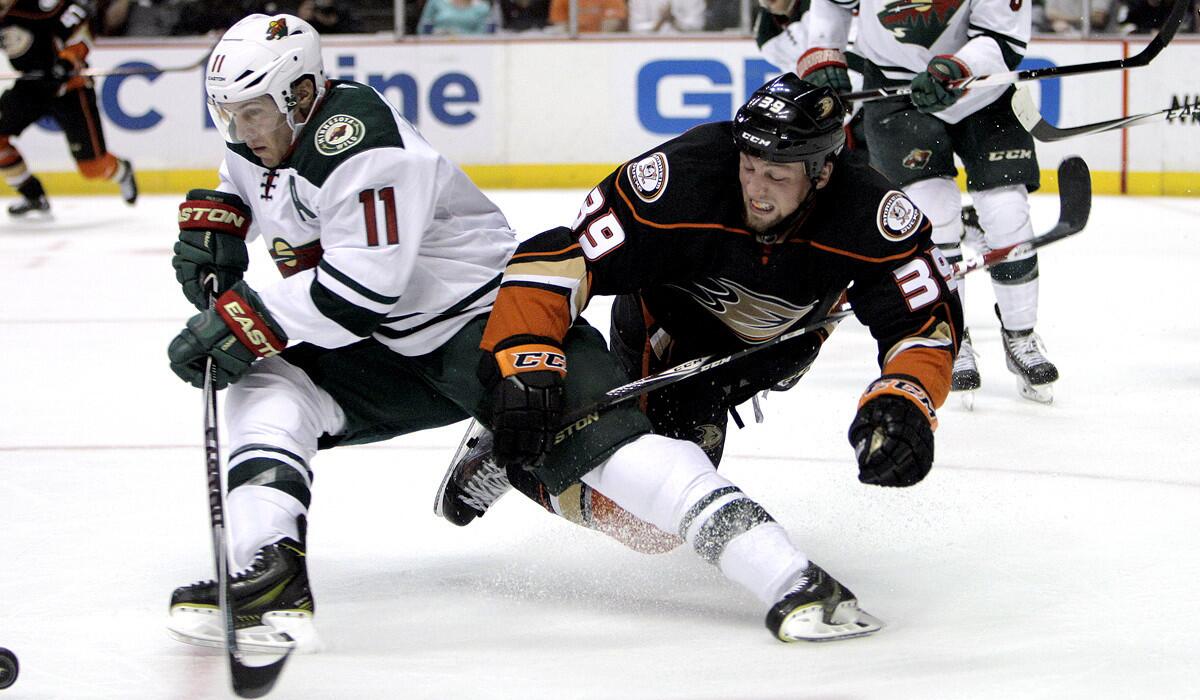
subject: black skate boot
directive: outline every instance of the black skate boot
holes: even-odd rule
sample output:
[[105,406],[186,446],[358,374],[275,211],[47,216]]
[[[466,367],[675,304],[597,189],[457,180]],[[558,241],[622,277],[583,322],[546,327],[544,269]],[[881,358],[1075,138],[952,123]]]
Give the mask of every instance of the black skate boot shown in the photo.
[[964,330],[963,337],[958,354],[955,359],[952,370],[951,391],[958,392],[963,406],[968,410],[973,410],[974,392],[981,387],[981,378],[976,361],[976,354],[968,331]]
[[858,607],[855,595],[811,561],[798,580],[767,614],[765,624],[780,641],[827,641],[868,635],[882,629],[883,623]]
[[139,193],[131,162],[125,159],[121,159],[116,180],[120,188],[120,192],[123,199],[126,203],[132,205],[136,202]]
[[[1032,330],[1012,331],[1002,328],[1002,335],[1007,367],[1017,378],[1019,391],[1022,397],[1041,403],[1049,404],[1053,401],[1052,384],[1060,377],[1056,366],[1045,357],[1040,337]],[[998,306],[996,312],[999,317]]]
[[975,390],[981,387],[981,379],[975,359],[976,358],[969,332],[965,330],[958,354],[953,365],[951,391],[966,391]]
[[50,207],[42,185],[36,177],[32,175],[17,187],[17,191],[23,196],[22,200],[9,206],[8,211],[9,215],[15,217],[23,217],[31,213],[38,213],[49,214]]
[[[249,651],[276,653],[293,647],[303,651],[315,651],[316,639],[312,623],[315,606],[309,587],[303,545],[289,538],[284,538],[259,550],[251,567],[231,577],[231,602],[234,607],[234,622],[239,648]],[[223,619],[218,606],[216,581],[209,580],[176,589],[171,597],[169,632],[176,640],[195,645],[223,647],[225,643]]]
[[473,420],[443,479],[435,498],[434,510],[437,515],[458,526],[465,526],[477,517],[481,517],[500,497],[513,488],[504,468],[498,466],[492,458],[492,433]]

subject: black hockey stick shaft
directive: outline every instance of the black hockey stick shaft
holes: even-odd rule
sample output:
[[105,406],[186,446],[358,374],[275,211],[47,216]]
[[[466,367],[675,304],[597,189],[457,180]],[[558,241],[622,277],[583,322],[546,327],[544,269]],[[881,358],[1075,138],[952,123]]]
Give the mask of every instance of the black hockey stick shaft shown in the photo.
[[1084,229],[1090,217],[1092,196],[1090,170],[1082,158],[1071,156],[1061,161],[1058,171],[1060,210],[1058,222],[1047,232],[1020,243],[988,251],[980,258],[963,261],[955,265],[955,275],[962,276],[974,270],[1006,262],[1052,243],[1080,232]]
[[[952,83],[952,87],[961,88],[1001,85],[1049,78],[1134,68],[1147,65],[1166,47],[1178,30],[1192,0],[1175,0],[1170,12],[1156,36],[1136,55],[1126,58],[1015,71],[1008,71],[980,76],[972,76]],[[858,101],[865,102],[911,95],[911,85],[884,87],[839,95],[843,101]]]
[[820,319],[761,343],[727,355],[708,355],[688,361],[653,375],[641,378],[607,391],[602,398],[590,405],[571,412],[564,417],[561,428],[556,435],[556,442],[572,432],[589,424],[602,412],[626,401],[690,378],[778,344],[811,333],[821,331],[830,332],[837,323],[852,312],[848,309],[841,309],[832,312]]
[[[290,648],[278,660],[263,666],[247,666],[242,661],[242,655],[238,647],[234,619],[225,531],[224,503],[219,450],[218,403],[215,386],[216,368],[211,356],[205,360],[205,376],[203,388],[204,406],[204,448],[210,519],[216,578],[218,605],[224,626],[225,642],[233,688],[238,697],[255,698],[264,696],[271,690],[290,654]],[[215,307],[216,299],[215,276],[210,274],[204,282],[210,310]]]
[[1162,110],[1133,115],[1072,127],[1057,128],[1043,119],[1028,90],[1022,88],[1014,92],[1011,102],[1014,112],[1025,128],[1036,140],[1044,142],[1053,142],[1077,136],[1101,133],[1113,130],[1122,129],[1163,119],[1183,118],[1200,113],[1200,103],[1186,101]]

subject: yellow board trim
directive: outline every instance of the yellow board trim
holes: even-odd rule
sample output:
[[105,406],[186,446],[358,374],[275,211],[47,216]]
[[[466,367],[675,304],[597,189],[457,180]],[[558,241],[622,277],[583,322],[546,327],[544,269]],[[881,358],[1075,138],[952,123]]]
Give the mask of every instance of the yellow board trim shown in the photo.
[[[464,170],[479,187],[486,189],[581,189],[593,187],[615,169],[618,164],[515,164],[464,166]],[[1200,196],[1200,172],[1130,172],[1127,177],[1128,194],[1146,196]],[[216,169],[208,170],[192,170],[136,171],[140,192],[158,194],[182,194],[193,188],[212,188],[218,183]],[[74,172],[38,172],[49,195],[117,195],[118,187],[114,182],[89,180]],[[1098,194],[1120,194],[1121,176],[1117,171],[1092,171],[1093,193]],[[1042,193],[1058,192],[1056,170],[1042,170]],[[964,187],[965,177],[961,172],[958,179],[960,188]],[[0,192],[12,193],[11,187],[0,187]]]

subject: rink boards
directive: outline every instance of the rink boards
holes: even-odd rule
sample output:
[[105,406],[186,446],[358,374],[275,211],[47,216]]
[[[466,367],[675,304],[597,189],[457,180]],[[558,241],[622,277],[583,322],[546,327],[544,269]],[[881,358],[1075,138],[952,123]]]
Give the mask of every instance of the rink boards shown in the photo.
[[[752,41],[741,37],[569,39],[561,38],[396,41],[383,37],[328,37],[324,49],[328,75],[365,82],[379,88],[431,141],[485,187],[587,187],[621,161],[701,122],[727,119],[752,90],[779,71],[759,56]],[[97,90],[111,151],[135,161],[144,192],[170,192],[211,185],[222,147],[205,109],[201,69],[156,74],[98,78]],[[1063,155],[1081,154],[1093,169],[1096,193],[1192,195],[1200,192],[1200,118],[1189,118],[1037,146],[1048,189],[1054,189],[1053,170]],[[1070,126],[1167,108],[1200,97],[1200,83],[1191,67],[1200,64],[1200,39],[1178,38],[1146,68],[1040,81],[1033,89],[1045,119],[1058,126]],[[32,127],[16,141],[33,170],[43,174],[51,193],[108,191],[116,186],[86,183],[75,174],[65,141],[50,122]],[[179,67],[191,64],[206,53],[209,44],[199,40],[141,43],[110,40],[93,52],[94,68],[126,66]],[[1117,59],[1138,52],[1143,40],[1033,41],[1023,68]]]

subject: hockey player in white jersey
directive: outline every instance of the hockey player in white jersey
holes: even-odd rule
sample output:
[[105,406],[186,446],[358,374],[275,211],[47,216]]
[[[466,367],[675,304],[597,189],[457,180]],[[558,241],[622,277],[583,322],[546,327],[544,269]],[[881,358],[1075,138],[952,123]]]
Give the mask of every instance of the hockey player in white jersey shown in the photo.
[[[319,447],[367,442],[409,430],[453,423],[468,415],[445,395],[456,382],[478,395],[472,372],[443,370],[441,359],[458,350],[476,354],[478,332],[495,296],[502,268],[515,246],[515,238],[503,215],[454,164],[439,154],[370,86],[326,79],[317,32],[298,17],[253,15],[234,25],[216,46],[207,66],[205,85],[212,119],[228,144],[215,190],[193,190],[180,208],[180,234],[172,261],[186,297],[204,312],[192,318],[168,348],[171,366],[182,379],[200,386],[207,356],[215,361],[218,388],[232,385],[225,402],[230,448],[227,473],[231,568],[238,629],[249,647],[283,645],[282,630],[311,647],[313,606],[305,566],[305,527],[312,475],[310,462]],[[221,621],[216,615],[214,583],[205,582],[177,589],[172,597],[170,630],[182,641],[222,646]],[[254,290],[241,278],[248,261],[244,239],[262,238],[283,278]],[[204,282],[215,275],[217,299],[211,310]],[[422,406],[421,415],[404,413],[404,404]]]
[[[375,90],[357,83],[325,79],[317,32],[297,17],[253,15],[233,26],[215,47],[204,79],[211,113],[228,145],[216,190],[193,191],[182,206],[173,266],[185,295],[201,310],[169,345],[171,368],[193,386],[202,386],[207,358],[216,364],[216,388],[229,388],[224,401],[230,446],[226,477],[234,620],[243,649],[315,648],[314,605],[305,563],[305,536],[312,481],[311,461],[320,448],[366,443],[473,417],[495,428],[498,459],[541,458],[538,474],[550,484],[591,483],[636,517],[685,534],[701,554],[768,606],[767,626],[782,641],[860,636],[880,629],[879,622],[858,610],[854,595],[804,556],[770,515],[715,470],[699,446],[651,434],[650,422],[634,407],[614,409],[553,445],[560,414],[591,404],[624,378],[598,331],[578,322],[553,342],[531,337],[482,351],[484,327],[516,240],[503,216],[457,167],[436,152]],[[182,587],[172,594],[170,630],[181,641],[218,647],[224,644],[215,586],[210,580]],[[248,259],[244,240],[262,237],[283,278],[254,290],[242,278]],[[206,281],[215,278],[218,296],[210,309]]]
[[[859,9],[855,51],[864,58],[864,89],[911,84],[911,98],[868,102],[864,108],[871,163],[903,189],[934,224],[933,239],[952,263],[962,259],[963,220],[973,213],[960,214],[960,197],[955,181],[954,155],[961,157],[986,247],[997,248],[1032,238],[1028,192],[1038,188],[1041,181],[1032,138],[1013,115],[1009,102],[1012,86],[959,89],[953,82],[972,76],[1014,70],[1023,56],[1031,33],[1030,3],[1026,0],[938,0],[918,4],[902,0],[813,0],[806,21],[808,49],[798,60],[795,71],[807,80],[843,91],[850,89],[844,55],[853,11]],[[1052,401],[1051,384],[1059,378],[1057,368],[1046,357],[1034,328],[1038,317],[1038,262],[1036,252],[990,268],[1007,365],[1017,377],[1021,396],[1043,402]],[[953,390],[976,390],[981,383],[969,334],[964,336],[953,378]]]

